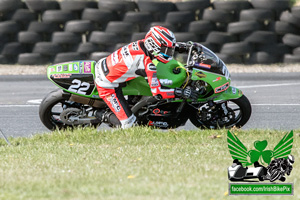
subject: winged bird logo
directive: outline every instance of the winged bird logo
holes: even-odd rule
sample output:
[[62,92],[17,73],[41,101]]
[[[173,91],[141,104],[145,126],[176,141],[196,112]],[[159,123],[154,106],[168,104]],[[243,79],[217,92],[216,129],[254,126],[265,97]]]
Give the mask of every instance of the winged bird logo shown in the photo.
[[248,151],[244,144],[239,140],[237,136],[228,131],[227,135],[227,139],[229,151],[233,159],[238,159],[241,164],[245,167],[251,165],[257,161],[259,161],[259,163],[266,163],[269,165],[273,157],[274,159],[281,158],[287,158],[289,154],[290,155],[293,144],[293,131],[292,131],[284,136],[274,148],[272,152],[272,150],[265,150],[268,144],[269,143],[265,140],[261,141],[255,141],[254,144],[255,150],[250,150]]

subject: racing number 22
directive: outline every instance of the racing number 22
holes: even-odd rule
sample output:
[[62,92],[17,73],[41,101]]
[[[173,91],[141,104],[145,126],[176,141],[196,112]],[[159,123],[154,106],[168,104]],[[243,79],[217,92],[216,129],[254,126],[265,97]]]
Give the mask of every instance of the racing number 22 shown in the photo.
[[85,95],[87,90],[90,88],[90,84],[86,82],[81,82],[80,80],[76,79],[75,78],[72,82],[72,84],[69,88],[68,90],[72,92]]

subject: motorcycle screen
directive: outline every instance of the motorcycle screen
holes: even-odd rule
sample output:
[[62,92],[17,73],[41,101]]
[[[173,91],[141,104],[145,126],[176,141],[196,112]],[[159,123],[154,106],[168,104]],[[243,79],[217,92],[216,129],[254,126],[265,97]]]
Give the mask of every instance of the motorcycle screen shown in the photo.
[[193,67],[198,68],[202,70],[207,71],[225,76],[227,80],[230,78],[230,75],[226,66],[222,60],[214,53],[209,49],[201,44],[195,43],[194,45],[200,48],[197,49],[201,49],[201,52],[195,53],[192,55],[191,55],[189,63],[191,63]]

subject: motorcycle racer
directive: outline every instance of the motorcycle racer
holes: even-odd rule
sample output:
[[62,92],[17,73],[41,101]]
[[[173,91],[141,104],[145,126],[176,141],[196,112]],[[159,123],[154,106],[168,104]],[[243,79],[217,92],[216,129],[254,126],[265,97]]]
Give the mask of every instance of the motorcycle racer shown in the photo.
[[139,76],[145,77],[151,89],[152,94],[158,98],[163,99],[179,97],[184,98],[197,99],[199,93],[191,88],[192,87],[170,89],[162,86],[157,76],[156,66],[153,64],[152,60],[156,59],[163,63],[168,63],[173,57],[174,51],[184,52],[186,48],[183,43],[177,44],[174,34],[166,28],[159,26],[154,26],[149,30],[144,39],[133,42],[117,50],[107,57],[99,60],[96,65],[95,71],[96,75],[95,81],[99,95],[106,103],[112,112],[100,111],[96,116],[102,120],[106,120],[110,123],[116,126],[120,126],[123,128],[128,128],[132,126],[136,120],[136,118],[132,112],[122,92],[122,86],[125,82],[133,79]]

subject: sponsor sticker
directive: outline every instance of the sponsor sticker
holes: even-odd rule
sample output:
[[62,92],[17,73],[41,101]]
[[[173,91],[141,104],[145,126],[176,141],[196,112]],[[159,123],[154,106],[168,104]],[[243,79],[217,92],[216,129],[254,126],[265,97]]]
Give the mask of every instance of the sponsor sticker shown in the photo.
[[159,82],[157,78],[155,77],[153,77],[151,81],[151,87],[155,87],[159,86]]
[[116,112],[120,112],[121,108],[121,107],[115,95],[113,94],[109,97],[108,98],[109,100],[112,105],[112,106]]
[[111,56],[111,59],[112,65],[116,65],[119,61],[118,54],[116,50]]
[[229,84],[229,82],[228,82],[223,85],[216,88],[215,89],[215,93],[219,93],[225,91],[227,88],[228,90]]
[[207,64],[201,63],[195,63],[195,66],[203,68],[210,69],[211,67],[212,66]]
[[61,65],[59,65],[58,67],[57,65],[56,71],[58,72],[62,72],[63,69]]
[[222,78],[223,77],[218,77],[214,80],[212,81],[215,82],[216,82],[221,80]]
[[162,121],[149,121],[148,124],[149,126],[153,126],[166,128],[170,125],[166,122]]
[[78,71],[78,66],[79,65],[75,64],[74,64],[73,68],[74,66],[74,71]]
[[68,71],[68,66],[66,65],[63,66],[63,71]]
[[73,71],[73,65],[71,64],[69,64],[69,70],[68,68],[69,71]]
[[91,62],[84,62],[84,73],[91,73]]
[[63,79],[70,78],[72,74],[68,73],[69,74],[52,74],[51,76],[55,79]]
[[79,62],[79,73],[82,73],[83,72],[83,68],[82,70],[83,66],[83,62]]
[[173,83],[173,81],[168,79],[161,79],[159,80],[162,85],[172,85]]
[[204,72],[199,71],[194,74],[200,78],[206,78],[206,74],[202,73]]
[[151,63],[147,65],[147,69],[150,71],[156,71],[157,70],[155,65],[152,63]]
[[132,47],[134,51],[138,51],[139,49],[137,42],[133,42],[135,43],[132,43]]

